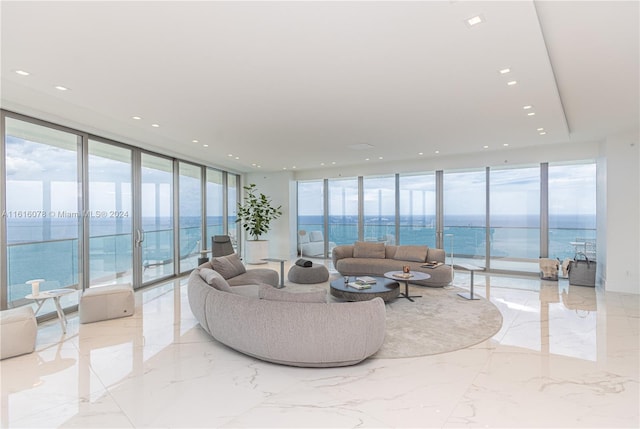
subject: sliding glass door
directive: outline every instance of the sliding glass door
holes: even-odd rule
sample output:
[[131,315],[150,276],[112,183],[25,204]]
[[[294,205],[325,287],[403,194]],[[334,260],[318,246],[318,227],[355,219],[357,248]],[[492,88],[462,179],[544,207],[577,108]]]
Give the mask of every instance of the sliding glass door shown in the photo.
[[174,274],[173,205],[173,160],[145,153],[141,153],[141,214],[140,223],[141,227],[137,232],[137,238],[141,246],[142,272],[142,283],[148,283]]
[[133,253],[132,168],[132,150],[126,148],[89,139],[88,174],[89,184],[88,207],[89,243],[89,264],[90,286],[117,283],[132,283]]
[[196,268],[200,252],[203,247],[202,238],[202,167],[184,162],[179,162],[179,249],[180,273]]

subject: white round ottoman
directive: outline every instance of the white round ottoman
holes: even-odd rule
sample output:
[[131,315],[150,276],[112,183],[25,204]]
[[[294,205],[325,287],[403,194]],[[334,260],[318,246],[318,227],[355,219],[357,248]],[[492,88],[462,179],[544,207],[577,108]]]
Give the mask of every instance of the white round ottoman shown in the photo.
[[313,265],[310,267],[302,267],[297,265],[293,265],[288,272],[288,280],[293,283],[304,284],[325,283],[329,278],[329,272],[325,265]]

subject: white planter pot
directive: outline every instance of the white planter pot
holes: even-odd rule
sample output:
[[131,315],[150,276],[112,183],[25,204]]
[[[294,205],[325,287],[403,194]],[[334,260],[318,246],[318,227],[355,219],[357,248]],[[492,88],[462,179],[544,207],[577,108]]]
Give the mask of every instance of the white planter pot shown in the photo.
[[268,262],[263,260],[264,258],[268,258],[268,252],[269,248],[268,244],[268,240],[259,240],[255,241],[245,241],[245,259],[247,264],[264,264]]

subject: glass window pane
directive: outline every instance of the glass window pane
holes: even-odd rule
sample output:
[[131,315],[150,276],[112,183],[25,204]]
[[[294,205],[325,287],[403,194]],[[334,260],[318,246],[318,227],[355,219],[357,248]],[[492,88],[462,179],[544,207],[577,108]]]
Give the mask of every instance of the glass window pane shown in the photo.
[[173,164],[171,160],[143,153],[141,158],[142,166],[141,172],[142,184],[141,202],[142,228],[144,232],[144,240],[142,244],[143,282],[147,282],[167,276],[172,275],[174,271],[173,232]]
[[180,272],[184,272],[192,269],[196,267],[202,246],[202,205],[201,178],[202,172],[201,167],[180,161],[179,166],[179,211],[180,215],[179,224],[179,230]]
[[539,272],[540,240],[540,166],[534,167],[490,170],[490,243],[491,269],[535,272]]
[[224,234],[223,213],[224,190],[223,185],[223,175],[222,171],[208,168],[207,173],[206,191],[207,195],[206,220],[207,218],[206,247],[211,250],[211,236]]
[[480,171],[460,172],[445,172],[443,180],[444,230],[444,245],[447,256],[454,255],[454,262],[469,262],[482,267],[486,266],[485,260],[486,250],[486,239],[485,235],[486,225],[486,189],[485,170]]
[[436,196],[435,173],[422,175],[400,176],[399,181],[400,199],[399,197],[400,209],[400,244],[411,245],[425,245],[436,248]]
[[574,257],[576,251],[586,252],[587,256],[592,259],[596,259],[596,163],[587,164],[561,165],[549,165],[549,257],[562,259]]
[[[79,210],[78,143],[77,135],[11,118],[6,118],[5,138],[6,146],[6,210],[7,270],[8,276],[7,299],[9,306],[30,303],[23,298],[31,292],[31,286],[24,283],[29,280],[42,278],[46,281],[40,284],[40,291],[62,288],[77,288],[79,280],[79,236],[82,216]],[[61,299],[64,306],[77,305],[77,293]],[[48,300],[39,314],[54,311],[53,300]]]
[[228,235],[229,235],[234,249],[238,252],[238,244],[240,225],[236,223],[237,215],[237,208],[239,200],[240,176],[233,174],[227,174],[227,189],[228,211],[227,215],[228,227]]
[[336,245],[351,244],[358,240],[358,181],[356,177],[349,179],[345,179],[329,180],[328,190],[329,196],[329,235],[328,240],[335,243]]
[[390,244],[395,243],[395,224],[396,220],[395,211],[395,176],[390,176],[386,177],[367,177],[363,178],[363,187],[364,233],[364,241],[384,242]]
[[132,283],[132,188],[131,175],[132,151],[121,147],[90,140],[88,161],[89,191],[89,245],[90,285],[97,285],[117,283]]
[[322,233],[322,237],[326,238],[324,227],[324,181],[318,181],[298,182],[297,192],[298,210],[297,222],[298,222],[297,249],[301,256],[323,256],[324,252],[324,240],[321,242],[312,243],[303,237],[304,242],[301,242],[301,235],[302,231],[306,235],[313,231],[318,231]]

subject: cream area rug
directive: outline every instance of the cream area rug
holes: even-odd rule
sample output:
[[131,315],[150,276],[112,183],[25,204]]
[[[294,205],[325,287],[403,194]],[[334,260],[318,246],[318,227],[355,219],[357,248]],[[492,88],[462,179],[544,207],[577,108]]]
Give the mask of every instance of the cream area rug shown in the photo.
[[[382,347],[372,358],[406,358],[444,353],[472,346],[486,340],[496,334],[502,326],[502,315],[495,305],[483,298],[471,301],[456,295],[467,290],[451,286],[444,288],[431,288],[409,285],[410,295],[422,295],[413,302],[401,297],[386,304],[387,323],[385,340]],[[285,290],[292,292],[326,289],[329,301],[338,301],[329,294],[329,283],[310,285],[300,285],[287,282]]]

